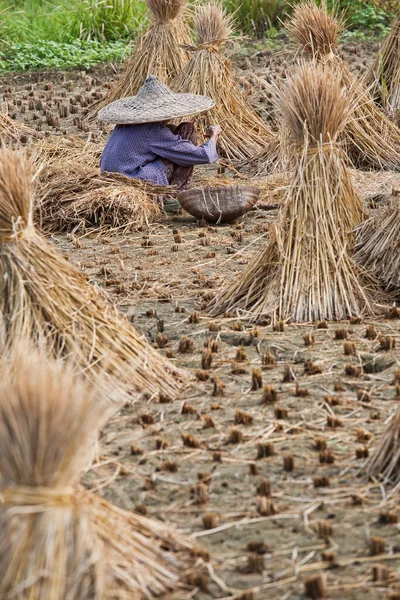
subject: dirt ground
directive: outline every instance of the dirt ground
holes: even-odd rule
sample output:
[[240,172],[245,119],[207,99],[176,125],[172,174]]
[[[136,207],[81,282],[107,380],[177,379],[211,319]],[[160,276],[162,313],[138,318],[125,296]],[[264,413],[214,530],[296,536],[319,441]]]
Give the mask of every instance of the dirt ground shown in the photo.
[[[276,211],[255,210],[233,225],[200,227],[190,215],[164,216],[160,222],[141,232],[124,235],[87,234],[78,240],[72,236],[56,236],[52,241],[100,288],[153,344],[193,375],[193,381],[177,402],[137,404],[126,408],[104,430],[99,461],[86,477],[86,482],[121,506],[173,523],[210,551],[211,562],[198,561],[199,585],[192,594],[196,599],[227,598],[252,588],[256,599],[281,600],[304,598],[304,579],[323,571],[327,576],[328,598],[373,600],[388,598],[388,590],[400,589],[399,490],[367,479],[363,473],[365,459],[385,432],[388,420],[400,403],[394,383],[394,369],[399,368],[400,320],[329,323],[326,330],[310,325],[286,325],[283,331],[273,331],[270,325],[254,327],[232,315],[212,320],[201,311],[217,291],[242,270],[254,252],[264,243],[269,223],[278,215]],[[111,68],[87,74],[72,73],[9,77],[2,85],[10,113],[43,131],[57,129],[73,134],[88,135],[81,113],[92,100],[100,95],[113,76]],[[273,78],[285,75],[293,57],[293,49],[264,50],[234,59],[238,75],[255,84],[256,77]],[[394,182],[400,183],[399,173],[352,173],[366,203],[371,195],[388,192]],[[348,44],[342,51],[354,70],[363,71],[376,48],[373,44]],[[366,326],[374,324],[378,333],[395,338],[396,350],[380,351],[378,342],[365,338]],[[252,390],[253,370],[261,371],[262,385],[269,384],[277,394],[270,403],[263,401],[263,389]],[[270,118],[268,105],[255,88],[250,98],[262,116]],[[317,364],[322,372],[312,375],[305,372],[304,363],[308,358]],[[212,366],[202,365],[202,351],[212,343]],[[344,355],[344,341],[338,335],[356,344],[355,356]],[[358,377],[344,374],[348,363],[360,368]],[[94,128],[91,134],[94,139],[105,139],[107,133]],[[306,347],[304,334],[315,335],[315,344]],[[283,382],[284,372],[291,374],[291,381]],[[262,364],[266,354],[274,364]]]

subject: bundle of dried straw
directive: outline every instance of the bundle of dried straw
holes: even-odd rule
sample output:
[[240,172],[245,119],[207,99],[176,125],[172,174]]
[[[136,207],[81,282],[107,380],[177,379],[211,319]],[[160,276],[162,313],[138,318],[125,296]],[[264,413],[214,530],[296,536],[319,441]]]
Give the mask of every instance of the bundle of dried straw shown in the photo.
[[390,32],[383,42],[379,51],[373,63],[365,76],[365,83],[371,91],[372,96],[376,99],[380,101],[387,112],[392,117],[400,124],[400,10],[393,21]]
[[54,354],[64,356],[73,355],[77,363],[87,376],[94,378],[105,372],[113,378],[115,389],[121,392],[146,392],[154,396],[160,391],[167,396],[175,397],[185,376],[151,347],[114,308],[107,305],[82,274],[74,269],[34,228],[32,222],[32,188],[30,175],[24,155],[2,149],[0,153],[0,262],[1,338],[5,346],[11,346],[23,335],[37,344],[41,344]]
[[400,170],[400,130],[375,103],[364,84],[356,80],[342,60],[336,53],[337,36],[342,31],[343,25],[341,16],[329,11],[325,0],[318,7],[313,0],[305,0],[296,5],[292,16],[287,25],[288,32],[294,41],[298,43],[300,47],[306,55],[313,57],[329,66],[340,79],[341,83],[348,91],[351,102],[354,106],[352,118],[348,120],[344,132],[347,152],[355,166],[362,168],[373,168],[395,170]]
[[85,509],[76,497],[75,487],[91,456],[98,431],[104,417],[104,407],[96,395],[74,380],[73,372],[56,363],[49,365],[40,355],[19,355],[12,364],[17,375],[10,374],[9,364],[2,364],[0,396],[0,509],[0,598],[56,599],[77,598],[84,600],[105,598],[104,565],[104,554]]
[[393,194],[390,201],[371,218],[361,225],[357,232],[355,259],[378,280],[385,289],[400,293],[400,190],[396,190]]
[[400,411],[398,408],[390,422],[387,430],[383,435],[376,449],[366,463],[366,471],[369,476],[377,477],[382,476],[386,479],[391,481],[395,484],[400,481]]
[[157,196],[168,191],[167,187],[153,185],[137,179],[132,179],[116,173],[100,173],[98,168],[92,168],[77,162],[72,169],[54,168],[53,172],[45,178],[39,178],[38,196],[40,201],[35,208],[35,222],[39,224],[41,229],[49,233],[64,231],[83,232],[88,228],[106,230],[108,235],[114,231],[120,233],[133,230],[153,222],[162,214],[157,203]]
[[223,53],[222,47],[231,41],[233,30],[233,18],[217,3],[210,3],[196,7],[194,21],[197,47],[192,49],[193,54],[190,61],[171,83],[171,87],[175,92],[199,94],[209,96],[217,103],[214,108],[196,118],[200,131],[200,136],[204,142],[209,125],[220,123],[223,127],[218,143],[221,154],[231,160],[244,160],[260,152],[263,147],[273,144],[272,161],[276,158],[278,142],[275,135],[248,104],[232,74],[231,63]]
[[48,362],[37,352],[21,352],[21,345],[10,363],[4,363],[1,374],[0,415],[0,524],[3,534],[0,540],[0,594],[2,598],[20,597],[47,600],[77,598],[84,600],[131,600],[165,594],[177,588],[185,563],[177,552],[192,550],[192,544],[171,526],[120,509],[78,485],[80,475],[90,459],[99,430],[107,415],[99,387],[89,386],[78,379],[70,366],[56,362]]
[[211,303],[210,312],[217,314],[227,311],[240,311],[252,320],[260,320],[281,318],[295,321],[338,320],[364,312],[373,314],[375,307],[367,290],[359,282],[360,271],[347,253],[353,236],[348,234],[355,224],[360,222],[363,212],[361,200],[353,189],[350,176],[344,165],[344,154],[337,142],[348,116],[349,106],[345,91],[331,70],[318,64],[301,65],[297,74],[289,80],[281,102],[284,124],[289,136],[288,150],[291,156],[290,182],[283,211],[278,223],[274,224],[267,244],[254,258],[244,272]]
[[189,59],[187,51],[182,47],[192,43],[190,30],[185,17],[184,10],[186,0],[145,0],[150,13],[150,22],[148,28],[138,41],[133,55],[128,61],[123,72],[116,83],[101,100],[92,105],[88,115],[91,120],[96,117],[100,109],[117,99],[135,95],[143,84],[149,75],[154,75],[164,83],[168,84],[183,68]]

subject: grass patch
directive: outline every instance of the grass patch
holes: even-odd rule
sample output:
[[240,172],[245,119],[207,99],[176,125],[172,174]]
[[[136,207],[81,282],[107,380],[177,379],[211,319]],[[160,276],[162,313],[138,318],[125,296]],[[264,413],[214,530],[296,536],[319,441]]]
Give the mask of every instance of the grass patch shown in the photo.
[[72,42],[39,41],[34,44],[29,43],[13,44],[4,52],[0,53],[0,73],[9,72],[54,69],[62,69],[77,68],[88,69],[97,64],[122,60],[129,51],[125,42],[121,41],[101,43],[95,40],[76,40]]

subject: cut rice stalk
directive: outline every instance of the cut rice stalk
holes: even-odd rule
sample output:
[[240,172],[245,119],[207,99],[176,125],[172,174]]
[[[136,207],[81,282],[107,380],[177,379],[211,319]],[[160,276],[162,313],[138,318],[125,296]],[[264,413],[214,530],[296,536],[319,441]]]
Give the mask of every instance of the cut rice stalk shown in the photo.
[[311,0],[305,0],[296,5],[291,18],[287,26],[288,31],[293,40],[298,43],[302,51],[307,55],[315,58],[330,67],[348,92],[350,103],[354,106],[352,118],[348,120],[344,132],[344,137],[346,150],[354,165],[360,168],[370,168],[394,170],[400,170],[400,130],[374,102],[366,87],[356,79],[336,52],[337,36],[342,30],[342,23],[341,16],[329,11],[325,0],[318,6]]
[[107,305],[94,288],[87,281],[83,274],[76,270],[35,229],[32,223],[32,190],[31,179],[25,156],[1,148],[0,155],[0,261],[1,339],[5,348],[12,347],[22,335],[37,345],[41,345],[56,356],[73,356],[79,368],[89,377],[93,379],[104,373],[113,378],[115,390],[120,393],[146,393],[154,397],[160,392],[171,398],[176,396],[187,376],[152,348],[113,307]]
[[190,30],[184,12],[185,0],[145,0],[150,13],[150,22],[146,31],[138,41],[133,56],[128,60],[123,72],[116,83],[101,100],[92,105],[89,112],[89,118],[92,119],[96,117],[100,109],[117,99],[136,95],[139,90],[149,75],[154,75],[161,81],[167,84],[182,70],[189,59],[187,51],[182,46],[192,44]]
[[218,123],[222,124],[222,131],[218,141],[219,152],[227,159],[241,161],[257,154],[266,146],[274,145],[274,152],[271,156],[271,164],[277,160],[276,151],[276,136],[248,104],[245,96],[240,89],[232,74],[231,62],[223,53],[222,47],[231,40],[233,28],[233,18],[217,3],[210,3],[196,7],[195,15],[195,26],[197,47],[192,49],[193,54],[190,61],[171,83],[171,87],[175,92],[205,95],[213,99],[216,104],[214,108],[196,117],[201,143],[206,139],[209,126]]
[[344,165],[344,153],[338,145],[338,137],[345,125],[349,110],[347,96],[338,79],[330,69],[317,64],[301,65],[297,75],[289,80],[286,92],[281,99],[284,125],[290,135],[288,147],[291,157],[290,182],[283,211],[278,223],[273,225],[267,244],[253,259],[243,273],[214,299],[210,306],[210,313],[215,314],[236,311],[253,321],[278,320],[307,321],[342,320],[362,313],[373,314],[379,310],[373,299],[371,291],[360,282],[361,271],[353,261],[348,252],[352,245],[352,227],[363,218],[362,202],[353,189],[350,176]]

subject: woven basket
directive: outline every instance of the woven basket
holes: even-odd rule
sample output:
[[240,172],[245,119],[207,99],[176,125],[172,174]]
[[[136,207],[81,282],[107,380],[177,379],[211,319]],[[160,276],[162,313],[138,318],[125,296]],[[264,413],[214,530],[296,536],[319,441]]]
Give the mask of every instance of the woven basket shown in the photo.
[[254,206],[258,199],[260,191],[257,187],[247,186],[225,186],[221,187],[213,187],[195,188],[185,191],[179,193],[177,197],[180,203],[185,210],[197,219],[216,224],[230,222],[238,218],[248,212]]

